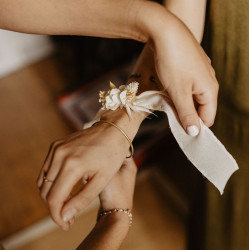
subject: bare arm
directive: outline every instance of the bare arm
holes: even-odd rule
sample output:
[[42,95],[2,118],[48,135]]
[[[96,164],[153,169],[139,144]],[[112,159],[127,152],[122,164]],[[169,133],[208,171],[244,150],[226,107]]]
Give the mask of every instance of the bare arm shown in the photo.
[[110,214],[100,219],[100,220],[95,226],[91,232],[87,237],[81,244],[77,249],[78,250],[89,250],[87,249],[96,250],[116,250],[120,249],[120,247],[128,232],[129,228],[128,220],[128,216],[126,214],[116,213],[114,214]]
[[[89,250],[87,249],[96,250],[116,250],[120,249],[120,247],[128,232],[129,228],[129,219],[128,215],[122,212],[113,212],[113,213],[102,216],[95,226],[91,232],[81,244],[77,249],[80,250]],[[111,210],[117,208],[129,209],[132,210],[133,204],[133,197],[137,167],[134,162],[134,160],[130,158],[125,160],[122,165],[122,166],[109,183],[101,193],[99,197],[101,205],[101,210]]]
[[206,0],[187,0],[189,1],[181,0],[164,0],[164,6],[170,11],[183,21],[193,34],[198,42],[201,42],[203,35],[205,18],[206,6]]
[[62,1],[54,0],[23,0],[19,1],[13,0],[0,0],[0,28],[26,33],[74,35],[96,36],[100,37],[117,38],[129,38],[145,42],[148,38],[148,35],[136,26],[136,21],[138,13],[141,7],[142,1],[124,0],[115,1],[117,0],[60,0]]

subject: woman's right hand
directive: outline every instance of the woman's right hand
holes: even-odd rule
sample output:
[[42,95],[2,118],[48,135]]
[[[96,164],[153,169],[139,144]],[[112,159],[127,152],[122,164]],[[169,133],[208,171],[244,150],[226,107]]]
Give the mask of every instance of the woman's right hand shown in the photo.
[[[143,13],[146,17],[150,16],[149,20],[142,19],[144,27],[148,28],[155,57],[155,67],[159,78],[163,86],[167,91],[175,107],[182,125],[187,133],[194,136],[198,134],[200,126],[198,117],[208,126],[212,125],[215,118],[217,106],[218,84],[215,75],[214,69],[212,68],[210,60],[192,34],[182,21],[163,7],[157,4],[152,3],[148,3],[148,7],[143,7]],[[196,111],[196,104],[198,108]]]
[[100,210],[111,210],[116,208],[128,209],[132,210],[133,204],[133,198],[135,182],[137,170],[137,167],[132,157],[127,159],[125,159],[121,167],[118,171],[99,195],[101,205]]
[[[104,215],[99,218],[98,222],[87,237],[83,241],[77,249],[81,250],[92,249],[111,249],[113,250],[120,249],[122,243],[128,232],[130,223],[130,219],[126,213],[122,212],[112,212]],[[133,197],[137,168],[133,159],[131,158],[125,160],[120,168],[106,186],[99,196],[101,204],[100,211],[104,211],[111,210],[119,208],[124,209],[132,209]]]

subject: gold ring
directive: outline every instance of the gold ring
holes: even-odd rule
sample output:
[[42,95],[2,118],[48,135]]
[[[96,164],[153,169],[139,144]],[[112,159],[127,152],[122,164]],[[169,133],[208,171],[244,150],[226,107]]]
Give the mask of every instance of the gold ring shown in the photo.
[[47,179],[47,172],[44,172],[43,181],[44,182],[54,182],[51,180]]

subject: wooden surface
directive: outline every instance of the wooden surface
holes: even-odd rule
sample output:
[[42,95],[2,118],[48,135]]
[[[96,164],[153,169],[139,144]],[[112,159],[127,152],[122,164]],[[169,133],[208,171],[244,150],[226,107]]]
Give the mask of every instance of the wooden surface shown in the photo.
[[36,186],[36,179],[51,142],[54,140],[72,132],[72,131],[59,113],[55,105],[55,96],[64,88],[65,84],[57,68],[55,60],[51,58],[23,69],[11,75],[0,80],[0,198],[1,202],[0,209],[0,238],[5,237],[25,227],[47,215],[47,211],[38,194],[38,190]]

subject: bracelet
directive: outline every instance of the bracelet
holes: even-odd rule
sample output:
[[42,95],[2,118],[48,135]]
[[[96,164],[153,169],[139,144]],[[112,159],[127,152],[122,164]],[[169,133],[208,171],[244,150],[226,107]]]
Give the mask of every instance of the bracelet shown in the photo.
[[127,158],[131,158],[133,156],[134,152],[134,148],[132,143],[130,139],[126,133],[117,125],[115,123],[103,120],[101,120],[97,122],[92,125],[93,126],[98,125],[96,124],[103,122],[101,123],[106,123],[111,125],[120,131],[125,137],[129,143],[130,147],[129,150],[130,148],[130,154],[131,152],[130,156],[125,157]]
[[132,223],[132,214],[130,209],[123,209],[119,208],[121,209],[115,209],[103,211],[98,214],[97,221],[98,222],[102,216],[116,212],[122,212],[128,215],[129,219],[129,224],[131,227]]

